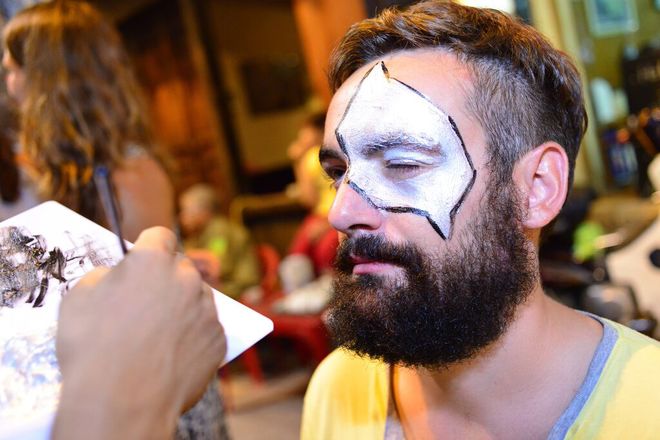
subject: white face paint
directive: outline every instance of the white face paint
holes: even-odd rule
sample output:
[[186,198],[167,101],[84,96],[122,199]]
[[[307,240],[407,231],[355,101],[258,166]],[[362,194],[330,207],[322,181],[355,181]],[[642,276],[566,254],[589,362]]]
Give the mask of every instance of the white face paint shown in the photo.
[[435,230],[445,239],[451,236],[454,217],[476,178],[476,173],[453,120],[417,90],[389,76],[384,63],[380,62],[367,73],[360,83],[335,131],[340,146],[348,158],[348,169],[344,180],[376,208],[392,212],[409,212],[426,217]]

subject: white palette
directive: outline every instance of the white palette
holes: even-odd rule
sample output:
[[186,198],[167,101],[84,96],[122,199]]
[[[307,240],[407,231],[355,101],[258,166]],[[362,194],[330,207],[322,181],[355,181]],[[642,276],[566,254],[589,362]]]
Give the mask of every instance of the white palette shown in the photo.
[[[118,238],[111,232],[55,202],[47,202],[0,223],[0,228],[18,227],[28,236],[41,236],[47,249],[59,248],[69,259],[63,272],[66,283],[51,279],[42,307],[34,308],[23,299],[12,308],[0,307],[0,350],[15,340],[10,338],[30,337],[52,331],[56,323],[61,296],[85,273],[99,265],[113,265],[122,259]],[[227,353],[223,363],[229,362],[273,330],[272,321],[218,291],[213,290],[219,320],[223,325],[227,340]],[[26,438],[43,439],[48,438],[55,408],[56,399],[41,410],[32,412],[29,416],[11,417],[3,416],[1,399],[4,394],[0,394],[0,439],[11,438]],[[14,374],[0,364],[0,384],[7,382],[5,374]],[[0,351],[0,360],[6,354]]]

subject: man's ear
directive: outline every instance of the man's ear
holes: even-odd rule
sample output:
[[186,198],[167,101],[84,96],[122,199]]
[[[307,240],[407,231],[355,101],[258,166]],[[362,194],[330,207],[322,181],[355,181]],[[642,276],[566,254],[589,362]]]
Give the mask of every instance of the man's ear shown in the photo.
[[518,188],[526,205],[526,213],[523,219],[523,225],[529,229],[540,229],[549,223],[557,216],[565,201],[568,190],[568,179],[569,171],[568,160],[565,150],[555,142],[545,142],[519,159],[514,168],[513,177]]

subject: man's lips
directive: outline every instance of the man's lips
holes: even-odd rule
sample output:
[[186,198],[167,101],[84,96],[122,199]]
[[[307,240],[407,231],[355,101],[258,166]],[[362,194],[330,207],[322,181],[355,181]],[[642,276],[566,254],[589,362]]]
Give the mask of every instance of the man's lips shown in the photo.
[[353,265],[371,263],[371,262],[375,262],[378,260],[370,258],[351,254],[349,258],[351,262]]
[[377,273],[387,271],[392,271],[394,264],[380,260],[371,259],[366,257],[356,256],[351,255],[350,260],[352,267],[353,265],[352,272],[354,275],[367,274]]

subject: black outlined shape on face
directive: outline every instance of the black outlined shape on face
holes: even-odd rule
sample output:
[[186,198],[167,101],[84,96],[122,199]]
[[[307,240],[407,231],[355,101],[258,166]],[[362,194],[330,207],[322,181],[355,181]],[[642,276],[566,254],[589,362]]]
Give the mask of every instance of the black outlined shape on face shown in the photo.
[[[436,232],[444,239],[450,239],[455,217],[476,179],[476,171],[455,122],[424,95],[412,87],[390,76],[386,65],[381,61],[370,69],[361,80],[349,102],[342,117],[335,130],[335,134],[341,149],[347,158],[348,166],[344,181],[373,206],[378,209],[395,213],[410,213],[425,217]],[[388,177],[388,167],[398,162],[418,164],[423,171],[408,178],[394,179]]]

